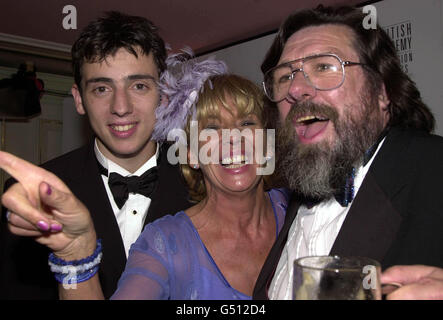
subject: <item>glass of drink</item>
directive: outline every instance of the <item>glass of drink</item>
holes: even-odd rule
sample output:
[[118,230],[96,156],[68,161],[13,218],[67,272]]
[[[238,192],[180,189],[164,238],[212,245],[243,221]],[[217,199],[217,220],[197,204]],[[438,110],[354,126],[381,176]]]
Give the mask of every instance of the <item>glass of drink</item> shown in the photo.
[[294,260],[293,300],[381,300],[381,289],[380,278],[381,268],[380,263],[372,259],[363,257],[316,256],[310,256]]

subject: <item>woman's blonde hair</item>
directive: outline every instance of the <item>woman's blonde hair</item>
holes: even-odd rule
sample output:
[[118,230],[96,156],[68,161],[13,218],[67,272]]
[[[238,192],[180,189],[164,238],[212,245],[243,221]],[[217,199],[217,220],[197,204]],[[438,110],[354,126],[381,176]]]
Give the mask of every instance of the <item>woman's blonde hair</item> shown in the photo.
[[[211,76],[204,84],[203,89],[199,96],[196,106],[196,112],[199,129],[206,125],[209,118],[219,118],[221,107],[225,109],[232,114],[234,113],[233,106],[235,107],[239,117],[244,117],[251,114],[256,115],[264,129],[267,127],[262,90],[255,84],[249,80],[237,75],[229,74]],[[201,170],[196,170],[190,167],[189,164],[181,164],[181,170],[185,180],[188,185],[191,199],[196,202],[200,201],[206,197],[206,188]],[[191,117],[189,117],[185,129],[188,146],[190,146],[190,127]]]

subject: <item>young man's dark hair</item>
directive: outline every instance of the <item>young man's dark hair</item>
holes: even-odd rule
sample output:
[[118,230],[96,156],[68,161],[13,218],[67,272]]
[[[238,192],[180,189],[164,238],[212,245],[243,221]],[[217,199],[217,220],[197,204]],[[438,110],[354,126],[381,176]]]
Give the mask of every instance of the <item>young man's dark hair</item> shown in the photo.
[[166,68],[165,60],[167,55],[163,39],[159,36],[157,27],[150,21],[142,17],[128,15],[115,11],[111,11],[104,16],[89,24],[83,31],[72,47],[72,63],[75,82],[81,91],[82,89],[80,85],[82,77],[81,68],[84,62],[92,63],[103,61],[106,57],[114,55],[120,48],[124,48],[137,57],[137,53],[135,48],[139,48],[146,55],[152,53],[160,75]]

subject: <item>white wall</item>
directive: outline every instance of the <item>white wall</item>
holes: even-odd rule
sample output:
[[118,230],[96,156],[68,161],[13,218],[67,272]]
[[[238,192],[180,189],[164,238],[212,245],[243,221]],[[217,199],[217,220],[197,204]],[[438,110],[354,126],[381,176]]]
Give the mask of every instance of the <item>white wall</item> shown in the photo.
[[[50,159],[62,153],[63,101],[63,97],[45,94],[40,101],[41,107],[41,114],[33,119],[22,121],[12,121],[6,120],[4,140],[4,144],[5,150],[34,163],[39,163]],[[37,76],[44,81],[45,86],[45,90],[68,93],[73,81],[70,77],[61,76],[37,72]],[[13,68],[0,67],[0,79],[8,78],[18,70]]]
[[225,61],[228,65],[230,72],[241,75],[261,85],[262,79],[262,74],[260,68],[261,64],[264,59],[265,55],[271,44],[276,34],[272,34],[249,41],[201,56],[199,59],[203,59],[213,55],[218,59]]
[[63,109],[63,132],[62,149],[62,153],[66,153],[75,149],[87,143],[92,135],[92,130],[91,130],[86,116],[82,116],[77,113],[75,108],[74,99],[71,97],[64,99],[62,107]]
[[[4,123],[0,121],[0,131],[3,135],[0,138],[3,139],[3,150],[7,151],[33,163],[38,164],[62,154],[63,102],[63,97],[45,94],[40,101],[41,109],[41,113],[39,116],[29,120],[19,121],[5,120]],[[37,76],[44,81],[46,90],[68,93],[73,81],[70,77],[61,76],[37,72]],[[0,79],[8,78],[18,70],[13,68],[0,67]],[[10,176],[0,169],[0,191],[3,187],[3,182]]]
[[443,71],[443,0],[425,0],[421,1],[413,0],[385,0],[375,4],[378,16],[378,21],[388,32],[395,44],[401,58],[404,69],[408,74],[416,83],[422,95],[424,101],[431,109],[436,119],[436,128],[435,132],[443,136],[443,83],[442,79]]

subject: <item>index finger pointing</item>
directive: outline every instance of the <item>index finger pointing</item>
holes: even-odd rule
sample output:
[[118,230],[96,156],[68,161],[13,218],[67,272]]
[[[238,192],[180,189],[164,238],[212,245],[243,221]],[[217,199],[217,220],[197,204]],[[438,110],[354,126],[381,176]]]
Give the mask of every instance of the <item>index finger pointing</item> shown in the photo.
[[36,196],[38,189],[39,184],[43,181],[47,182],[52,185],[65,192],[69,192],[69,190],[65,184],[57,177],[53,174],[41,168],[15,156],[11,154],[6,152],[0,151],[0,168],[4,169],[7,172],[19,182],[22,184],[27,191],[32,191],[32,195]]

